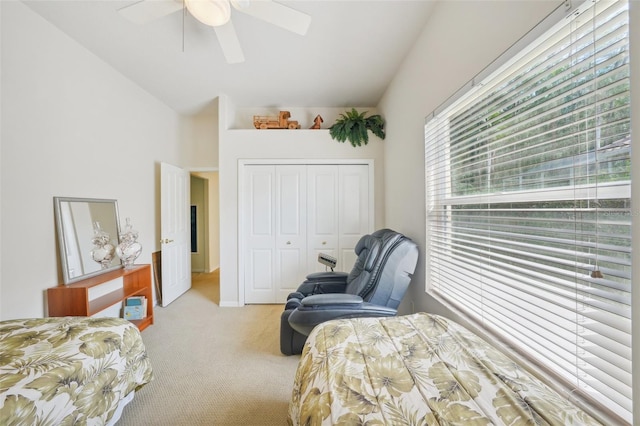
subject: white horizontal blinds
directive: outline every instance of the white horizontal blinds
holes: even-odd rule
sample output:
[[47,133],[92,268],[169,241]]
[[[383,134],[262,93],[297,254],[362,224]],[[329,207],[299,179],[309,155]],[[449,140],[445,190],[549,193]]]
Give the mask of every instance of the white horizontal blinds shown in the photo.
[[[431,289],[458,306],[483,325],[557,373],[572,386],[631,423],[631,261],[629,57],[628,48],[628,3],[602,0],[593,5],[591,1],[561,25],[556,26],[526,50],[429,121],[425,127],[425,148],[428,224],[427,272]],[[603,278],[590,277],[595,268],[603,273]]]

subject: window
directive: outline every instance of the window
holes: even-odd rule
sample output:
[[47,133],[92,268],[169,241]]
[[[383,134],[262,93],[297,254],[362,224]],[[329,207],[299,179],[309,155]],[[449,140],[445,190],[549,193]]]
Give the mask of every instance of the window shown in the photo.
[[601,0],[586,2],[465,93],[429,118],[425,126],[425,155],[427,215],[427,252],[426,259],[428,290],[463,312],[473,323],[498,336],[527,357],[552,372],[576,394],[625,421],[632,424],[631,371],[631,253],[630,108],[628,2]]

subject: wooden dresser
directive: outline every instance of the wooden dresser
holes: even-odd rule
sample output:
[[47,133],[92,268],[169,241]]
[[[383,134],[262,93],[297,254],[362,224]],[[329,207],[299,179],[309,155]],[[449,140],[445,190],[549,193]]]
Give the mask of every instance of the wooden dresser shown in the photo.
[[[153,301],[151,273],[150,264],[136,265],[130,269],[119,269],[95,276],[66,285],[61,285],[47,289],[48,307],[48,314],[53,317],[68,316],[91,316],[121,302],[132,296],[145,296],[147,300],[146,318],[139,320],[132,320],[141,331],[153,323]],[[90,300],[90,289],[102,285],[122,277],[123,286],[119,288]]]

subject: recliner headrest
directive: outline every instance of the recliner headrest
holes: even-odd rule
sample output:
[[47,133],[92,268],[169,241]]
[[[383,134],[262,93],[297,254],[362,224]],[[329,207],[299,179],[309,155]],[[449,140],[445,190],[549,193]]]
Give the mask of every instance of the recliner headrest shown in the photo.
[[355,253],[359,256],[363,249],[364,249],[369,246],[373,240],[373,238],[371,235],[367,234],[360,238],[357,243],[354,249]]
[[369,272],[371,272],[376,264],[378,256],[380,252],[380,241],[376,239],[372,241],[372,244],[370,245],[368,254],[364,264],[363,269]]
[[355,251],[359,256],[347,280],[347,287],[346,292],[359,295],[366,300],[378,284],[380,278],[380,274],[390,253],[398,243],[406,237],[390,229],[381,229],[369,235],[363,236],[356,245]]

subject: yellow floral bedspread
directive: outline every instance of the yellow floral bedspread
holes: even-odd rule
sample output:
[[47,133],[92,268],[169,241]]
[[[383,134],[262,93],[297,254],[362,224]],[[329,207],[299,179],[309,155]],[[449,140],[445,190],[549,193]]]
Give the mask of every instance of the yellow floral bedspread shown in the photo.
[[139,330],[127,320],[115,318],[65,318],[12,320],[0,322],[0,425],[104,425],[111,419],[120,400],[136,389],[152,380],[152,370]]
[[418,313],[412,315],[382,318],[361,318],[329,321],[316,327],[308,338],[296,373],[288,420],[290,425],[462,425],[468,426],[493,425],[601,425],[597,421],[570,403],[477,336],[456,323],[436,315]]

